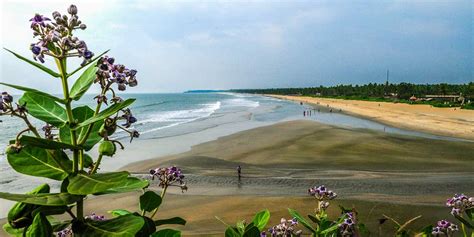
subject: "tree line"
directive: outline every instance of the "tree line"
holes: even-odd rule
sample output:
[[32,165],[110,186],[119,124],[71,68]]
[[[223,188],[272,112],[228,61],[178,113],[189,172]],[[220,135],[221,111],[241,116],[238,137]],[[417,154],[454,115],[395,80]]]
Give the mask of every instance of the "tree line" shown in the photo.
[[265,94],[294,95],[333,97],[349,97],[372,98],[385,98],[389,97],[407,100],[412,96],[421,97],[428,95],[462,95],[467,98],[474,98],[474,81],[466,84],[449,84],[445,83],[435,84],[415,84],[402,82],[398,84],[388,83],[383,84],[371,83],[363,85],[339,85],[326,87],[322,85],[318,87],[294,88],[280,88],[258,89],[231,89],[232,92],[242,93]]

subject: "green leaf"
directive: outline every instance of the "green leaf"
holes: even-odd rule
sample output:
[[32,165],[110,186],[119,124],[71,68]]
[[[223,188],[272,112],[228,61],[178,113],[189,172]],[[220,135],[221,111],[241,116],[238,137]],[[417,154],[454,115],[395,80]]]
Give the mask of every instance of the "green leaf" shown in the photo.
[[258,227],[254,226],[250,228],[251,229],[246,230],[243,236],[244,237],[256,237],[260,236],[260,229],[259,231]]
[[10,193],[0,192],[0,198],[8,200],[26,203],[31,204],[46,206],[62,206],[71,204],[76,202],[82,199],[82,196],[74,195],[67,193],[51,193],[29,194],[14,194]]
[[94,162],[91,156],[85,153],[83,154],[84,162],[84,167],[89,167],[94,164]]
[[152,219],[148,217],[144,216],[142,216],[143,220],[144,220],[144,224],[137,234],[136,233],[135,237],[148,237],[156,231],[156,227]]
[[107,51],[106,51],[95,57],[91,60],[89,61],[85,64],[76,69],[72,72],[67,75],[68,78],[77,72],[94,62],[109,51],[108,49]]
[[140,210],[150,212],[157,208],[161,205],[162,199],[160,196],[153,191],[147,191],[142,195],[140,196],[139,200],[139,204]]
[[47,219],[42,213],[37,213],[39,214],[36,214],[33,220],[33,222],[27,229],[26,233],[26,237],[51,237],[53,233],[53,230],[51,225]]
[[169,229],[164,229],[156,232],[151,235],[153,237],[179,237],[181,236],[181,232],[177,230]]
[[19,153],[11,153],[7,154],[7,160],[14,170],[20,173],[34,176],[50,178],[56,180],[62,180],[68,176],[68,173],[60,167],[62,166],[66,169],[70,170],[72,166],[72,162],[68,159],[64,152],[60,151],[53,152],[53,154],[44,149],[35,147],[26,146],[21,149]]
[[61,75],[57,73],[41,64],[28,59],[8,49],[4,48],[7,51],[11,53],[16,57],[38,68],[54,77],[59,78],[60,76]]
[[41,148],[48,149],[78,149],[79,147],[66,143],[59,142],[52,140],[46,139],[30,136],[23,135],[20,139],[20,143],[23,145],[28,145]]
[[68,207],[66,206],[41,206],[33,210],[32,214],[34,217],[37,213],[41,213],[46,216],[53,215],[60,215],[65,213],[68,209]]
[[14,228],[8,223],[7,223],[3,225],[3,227],[4,231],[8,233],[11,236],[17,237],[21,237],[23,236],[24,228],[20,228],[18,229]]
[[165,225],[169,224],[184,225],[186,224],[186,220],[185,220],[180,217],[175,217],[167,219],[155,220],[154,222],[156,226]]
[[55,101],[48,97],[32,92],[25,92],[19,100],[19,104],[26,104],[26,108],[28,109],[28,113],[34,117],[52,125],[59,127],[63,126],[67,121],[67,114],[66,110],[55,102]]
[[0,82],[1,85],[3,85],[14,88],[15,89],[27,92],[31,92],[42,95],[43,96],[47,97],[57,102],[62,103],[64,104],[64,100],[56,97],[47,93],[45,93],[35,89],[21,86],[17,85]]
[[109,189],[102,192],[94,193],[94,195],[98,195],[116,193],[130,192],[140,190],[145,188],[149,186],[149,182],[148,180],[144,180],[134,177],[127,177],[126,181],[119,187]]
[[241,236],[233,227],[229,226],[226,230],[225,233],[225,237],[241,237]]
[[[99,142],[102,138],[98,132],[104,121],[97,121],[93,126],[89,136],[86,141],[83,145],[83,148],[87,151],[93,148],[93,146]],[[79,124],[80,123],[94,116],[94,111],[87,106],[80,106],[82,107],[77,107],[72,110],[73,115]],[[67,125],[60,128],[59,136],[61,141],[67,143],[71,143],[70,129]],[[87,133],[87,127],[83,127],[76,130],[78,140],[83,140]]]
[[268,222],[270,218],[270,213],[268,210],[265,210],[258,212],[254,217],[252,221],[254,225],[259,229],[257,230],[263,231]]
[[83,73],[76,81],[72,87],[70,93],[70,97],[76,101],[80,99],[87,91],[93,83],[95,79],[96,75],[96,73],[98,69],[95,64],[92,65],[88,67]]
[[300,223],[313,233],[316,233],[316,231],[307,220],[303,217],[295,210],[288,208],[288,210],[291,216],[297,219],[299,223]]
[[111,215],[115,217],[119,216],[122,216],[130,214],[133,214],[130,211],[122,209],[114,209],[116,210],[108,211],[108,213],[113,214]]
[[79,236],[88,237],[92,236],[97,237],[133,237],[141,229],[144,224],[143,218],[139,216],[129,215],[121,216],[109,220],[101,221],[86,220],[79,233],[75,233]]
[[76,130],[82,127],[98,121],[103,120],[108,117],[116,113],[120,110],[132,104],[135,100],[136,99],[128,99],[124,101],[123,102],[114,104],[111,106],[98,113],[97,115],[90,118],[80,123],[76,126]]
[[70,182],[68,188],[68,192],[72,194],[82,195],[86,195],[90,194],[103,192],[109,189],[118,188],[123,186],[127,182],[128,172],[122,172],[99,173],[91,175],[83,174],[79,174],[73,177],[69,177]]

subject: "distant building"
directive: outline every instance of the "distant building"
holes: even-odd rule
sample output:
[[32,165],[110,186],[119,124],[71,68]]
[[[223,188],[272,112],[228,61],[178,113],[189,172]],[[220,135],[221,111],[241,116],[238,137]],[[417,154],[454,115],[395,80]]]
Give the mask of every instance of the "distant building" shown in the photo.
[[453,102],[461,102],[461,104],[464,100],[464,98],[461,93],[460,95],[426,95],[423,99],[427,101],[432,101],[432,100],[436,101]]
[[412,103],[413,102],[417,101],[417,96],[416,98],[413,94],[409,99]]

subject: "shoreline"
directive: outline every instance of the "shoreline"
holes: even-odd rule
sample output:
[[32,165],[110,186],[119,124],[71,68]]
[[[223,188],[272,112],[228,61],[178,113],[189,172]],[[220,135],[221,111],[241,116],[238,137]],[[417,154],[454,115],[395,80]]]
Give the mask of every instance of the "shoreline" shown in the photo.
[[466,110],[447,108],[438,108],[427,105],[417,105],[385,102],[379,102],[325,98],[301,96],[290,96],[265,94],[264,96],[290,101],[307,103],[313,106],[320,106],[329,105],[330,108],[340,109],[342,113],[352,116],[369,120],[397,128],[422,132],[430,134],[470,140],[474,142],[474,110]]

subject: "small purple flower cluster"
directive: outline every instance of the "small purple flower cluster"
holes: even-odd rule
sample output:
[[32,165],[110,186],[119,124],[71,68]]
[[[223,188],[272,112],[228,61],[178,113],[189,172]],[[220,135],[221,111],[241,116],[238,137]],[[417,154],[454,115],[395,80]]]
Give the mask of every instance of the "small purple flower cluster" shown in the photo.
[[[284,219],[286,218],[281,218],[280,224],[274,226],[268,230],[272,237],[286,237],[297,236],[301,236],[302,232],[301,230],[295,230],[295,228],[298,224],[297,220],[294,218],[290,220]],[[267,236],[266,232],[262,232],[260,236],[262,237],[266,237]]]
[[102,88],[108,88],[112,83],[117,83],[118,90],[122,91],[126,90],[126,85],[133,87],[137,85],[138,83],[136,76],[137,71],[133,69],[127,69],[124,65],[120,64],[115,64],[115,59],[111,57],[105,56],[98,60],[97,64],[98,68],[97,75],[95,82],[100,84]]
[[313,196],[320,201],[327,200],[331,200],[337,197],[337,194],[331,190],[329,190],[323,185],[320,186],[311,188],[308,189],[309,196]]
[[126,108],[128,109],[123,110],[122,109],[123,115],[120,117],[126,121],[124,125],[123,123],[122,126],[126,126],[124,127],[129,128],[131,125],[132,124],[136,122],[137,120],[132,114],[130,110],[130,109]]
[[437,226],[432,229],[432,235],[435,236],[452,236],[453,232],[458,231],[458,226],[446,220],[441,220],[437,222]]
[[2,92],[1,95],[0,107],[0,111],[6,112],[11,108],[11,104],[13,101],[13,97],[6,92]]
[[452,215],[459,216],[467,209],[474,208],[474,197],[469,197],[463,194],[455,194],[453,198],[448,199],[446,203],[447,206],[452,208],[451,213]]
[[355,220],[354,213],[350,212],[348,212],[344,214],[345,216],[344,221],[340,224],[339,225],[340,232],[342,236],[352,236],[353,234],[356,222]]
[[106,220],[105,216],[101,215],[97,215],[94,213],[90,214],[92,215],[88,215],[83,218],[88,219],[95,221],[102,221]]
[[164,168],[158,168],[150,170],[150,175],[153,181],[156,177],[160,182],[159,186],[163,188],[171,186],[176,186],[180,187],[182,191],[188,190],[187,189],[187,187],[183,177],[185,177],[180,168],[178,168],[175,166],[170,166],[172,167]]
[[69,237],[73,236],[73,233],[71,228],[69,227],[67,228],[66,228],[56,233],[56,236],[59,237]]
[[[56,11],[52,13],[54,22],[51,19],[37,13],[32,19],[30,19],[34,37],[38,37],[39,38],[38,42],[31,44],[30,48],[33,54],[33,58],[43,63],[45,54],[56,57],[68,57],[75,56],[84,58],[83,65],[90,61],[95,53],[89,51],[85,42],[72,35],[73,30],[80,29],[85,30],[87,26],[79,20],[77,14],[77,8],[75,5],[71,5],[68,9],[69,17],[66,15],[62,15]],[[68,52],[72,50],[77,50],[73,54]]]

